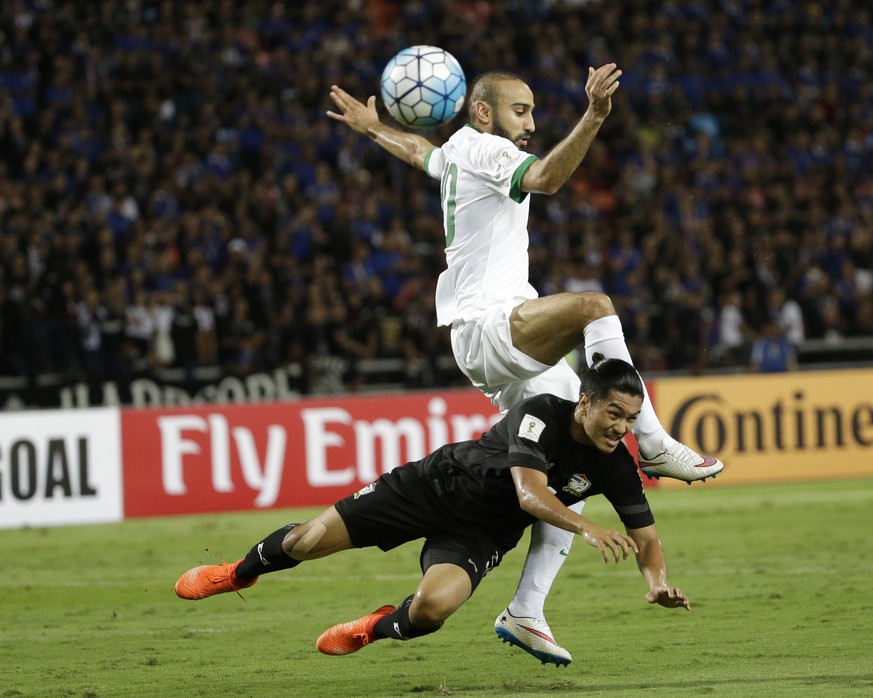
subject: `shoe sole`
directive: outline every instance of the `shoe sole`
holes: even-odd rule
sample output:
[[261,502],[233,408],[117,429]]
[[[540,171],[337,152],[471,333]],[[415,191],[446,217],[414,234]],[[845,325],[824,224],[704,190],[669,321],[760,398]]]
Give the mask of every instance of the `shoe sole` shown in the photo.
[[[648,477],[658,480],[664,477],[668,479],[674,479],[686,482],[689,486],[693,482],[704,482],[710,478],[714,479],[717,475],[722,473],[724,469],[724,465],[717,471],[699,478],[688,479],[657,473],[648,473],[645,468],[650,467],[658,467],[659,464],[653,463],[644,460],[640,460],[639,465],[640,471]],[[719,461],[711,457],[706,457],[704,462],[697,467],[710,467]]]
[[706,477],[700,478],[693,480],[684,480],[680,478],[673,478],[665,476],[654,474],[645,473],[645,471],[642,471],[646,476],[656,480],[660,480],[662,476],[668,479],[675,479],[680,481],[684,481],[687,485],[691,485],[695,482],[700,482],[702,483],[709,479],[715,479],[718,474],[714,474]]
[[521,641],[507,629],[498,627],[495,631],[503,643],[508,643],[512,646],[516,646],[527,652],[541,661],[544,665],[549,663],[554,664],[559,667],[565,667],[569,665],[572,660],[539,650],[533,649]]
[[652,473],[647,473],[641,465],[640,470],[646,476],[656,480],[660,480],[663,477],[667,479],[674,479],[686,482],[687,486],[695,482],[700,482],[702,483],[709,479],[714,479],[723,472],[723,469],[717,472],[707,476],[690,480]]

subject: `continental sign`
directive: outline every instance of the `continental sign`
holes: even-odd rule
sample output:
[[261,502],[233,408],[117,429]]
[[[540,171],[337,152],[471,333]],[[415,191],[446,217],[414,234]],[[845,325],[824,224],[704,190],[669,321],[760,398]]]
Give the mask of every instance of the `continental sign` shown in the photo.
[[[726,463],[725,472],[715,481],[720,484],[873,476],[873,374],[872,370],[837,371],[659,380],[650,385],[659,418],[672,435],[692,447],[719,457]],[[664,485],[682,484],[662,479]]]

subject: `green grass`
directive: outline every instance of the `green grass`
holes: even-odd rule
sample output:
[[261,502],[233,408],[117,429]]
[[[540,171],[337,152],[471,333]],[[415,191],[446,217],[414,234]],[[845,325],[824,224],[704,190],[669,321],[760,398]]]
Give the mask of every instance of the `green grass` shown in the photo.
[[[418,584],[418,545],[407,545],[387,555],[376,550],[351,551],[264,578],[241,599],[233,594],[191,603],[177,599],[171,589],[177,576],[196,563],[238,558],[263,535],[289,521],[307,518],[315,510],[263,512],[131,521],[118,525],[0,531],[4,568],[0,606],[0,696],[389,696],[602,695],[699,696],[857,696],[873,694],[873,550],[873,479],[815,484],[744,487],[696,487],[650,492],[674,582],[691,596],[693,613],[648,606],[643,599],[645,586],[632,562],[606,567],[591,548],[577,542],[549,598],[549,619],[558,640],[574,654],[569,669],[543,666],[524,652],[498,642],[491,624],[514,590],[526,547],[526,540],[483,583],[476,595],[436,634],[408,643],[382,641],[351,657],[322,657],[313,646],[322,629],[405,597]],[[614,526],[615,518],[601,497],[588,505],[588,516]]]

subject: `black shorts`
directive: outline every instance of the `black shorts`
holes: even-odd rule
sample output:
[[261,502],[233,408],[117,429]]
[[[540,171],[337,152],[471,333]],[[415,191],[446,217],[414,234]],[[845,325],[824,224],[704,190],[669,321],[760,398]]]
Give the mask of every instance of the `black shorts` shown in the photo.
[[448,563],[462,568],[468,573],[474,591],[487,572],[499,565],[504,555],[514,545],[498,540],[488,532],[474,529],[448,515],[426,478],[420,477],[418,471],[409,466],[402,466],[382,476],[356,493],[337,502],[335,506],[346,526],[352,543],[359,548],[375,546],[386,551],[413,540],[425,538],[419,562],[423,573],[433,564]]

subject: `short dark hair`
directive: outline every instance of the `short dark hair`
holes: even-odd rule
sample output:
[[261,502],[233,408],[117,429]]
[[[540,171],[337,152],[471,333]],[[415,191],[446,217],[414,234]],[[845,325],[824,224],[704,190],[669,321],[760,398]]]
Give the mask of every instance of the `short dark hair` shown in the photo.
[[468,113],[470,122],[475,122],[475,103],[481,101],[489,105],[492,109],[496,109],[497,105],[498,91],[497,87],[500,82],[507,81],[519,81],[524,83],[525,81],[521,76],[507,71],[491,71],[480,74],[476,77],[471,86],[468,107]]
[[579,394],[587,394],[593,403],[605,398],[611,390],[635,396],[644,397],[644,389],[642,381],[636,369],[629,363],[620,359],[606,358],[601,354],[597,353],[592,356],[592,364],[580,373],[581,386]]

